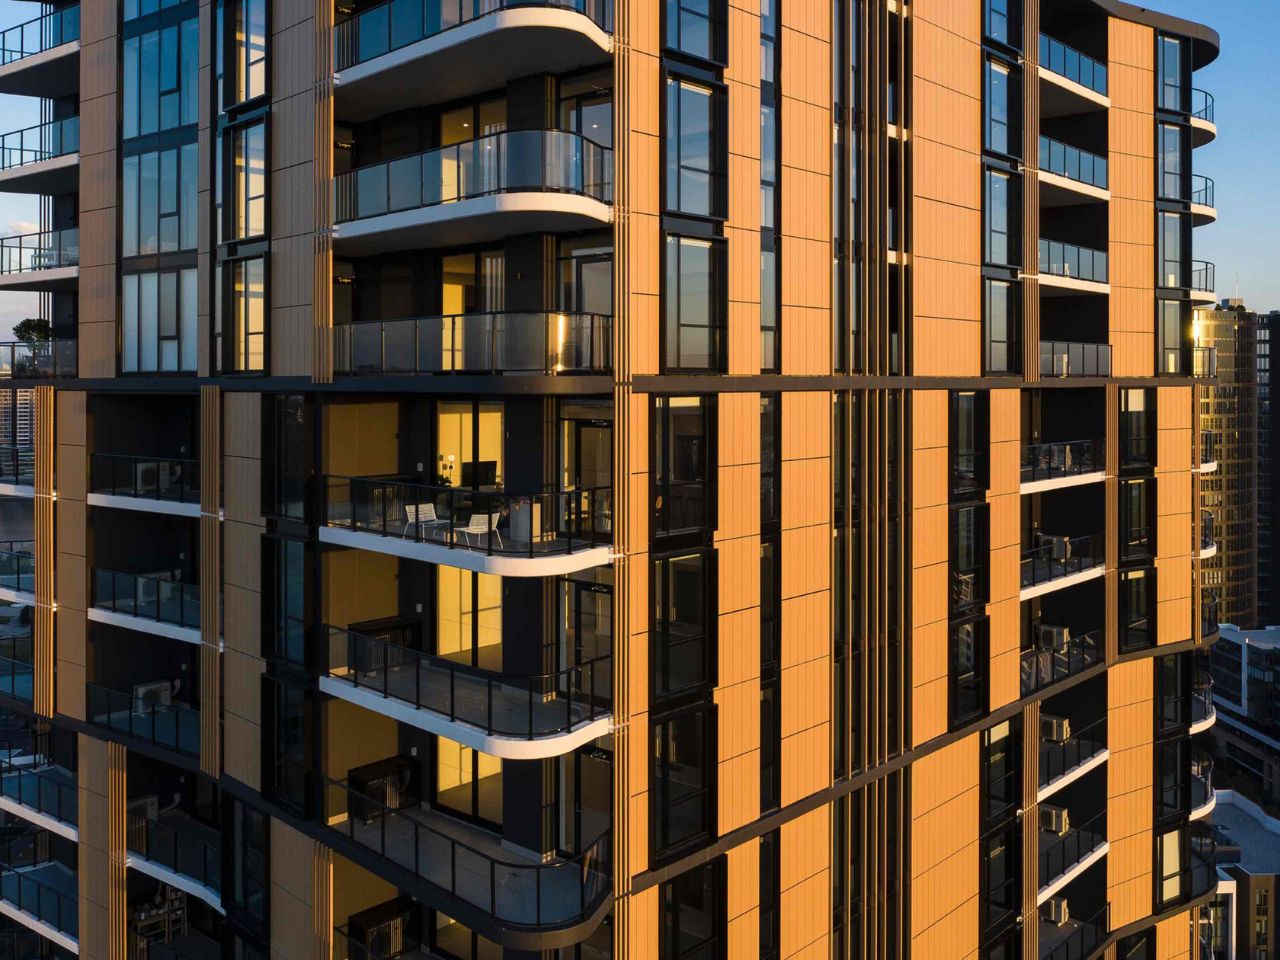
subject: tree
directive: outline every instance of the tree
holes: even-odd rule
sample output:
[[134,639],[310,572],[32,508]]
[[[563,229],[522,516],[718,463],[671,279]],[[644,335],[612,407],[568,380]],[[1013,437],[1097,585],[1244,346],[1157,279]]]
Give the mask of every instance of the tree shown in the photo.
[[51,329],[49,321],[45,319],[28,317],[22,320],[14,326],[13,331],[16,340],[26,343],[33,343],[51,340]]

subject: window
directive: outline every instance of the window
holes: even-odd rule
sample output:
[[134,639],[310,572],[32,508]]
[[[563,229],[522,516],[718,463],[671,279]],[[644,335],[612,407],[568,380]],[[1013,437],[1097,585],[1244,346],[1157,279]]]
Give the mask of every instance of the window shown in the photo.
[[651,638],[652,686],[651,695],[654,701],[699,691],[714,681],[714,596],[713,553],[707,551],[683,556],[661,558],[653,560],[653,582],[654,606]]
[[713,785],[717,760],[714,733],[714,708],[708,704],[653,722],[652,726],[651,845],[654,856],[659,857],[711,837],[713,826]]
[[306,587],[309,556],[305,541],[268,538],[275,573],[273,586],[270,654],[303,668],[306,664],[307,591]]
[[1159,43],[1159,98],[1159,105],[1162,109],[1179,112],[1186,112],[1187,108],[1183,80],[1183,44],[1181,40],[1172,37],[1162,36]]
[[1021,906],[1020,873],[1020,829],[1014,827],[996,832],[982,841],[982,861],[984,873],[981,884],[984,893],[983,928],[984,932],[983,941],[995,937],[1015,918]]
[[975,621],[951,625],[949,632],[949,667],[951,727],[956,728],[984,713],[986,699],[985,678],[987,655],[987,627],[986,618]]
[[1187,815],[1190,805],[1190,782],[1187,777],[1190,768],[1189,741],[1184,738],[1177,738],[1157,745],[1158,802],[1157,817],[1161,821],[1170,817]]
[[1021,804],[1020,759],[1021,743],[1019,726],[1013,721],[1005,721],[984,731],[982,736],[983,756],[984,823],[993,825],[1004,822],[1016,813]]
[[1183,359],[1187,341],[1184,331],[1186,327],[1183,320],[1184,311],[1181,302],[1172,300],[1157,300],[1158,329],[1157,333],[1160,364],[1158,373],[1172,374],[1185,373],[1186,365]]
[[1015,77],[1009,65],[1000,60],[988,59],[985,63],[985,96],[984,100],[985,128],[984,148],[1002,155],[1020,156],[1021,152],[1019,137],[1021,98],[1015,87]]
[[122,341],[120,367],[122,372],[194,372],[197,364],[197,270],[193,267],[186,269],[127,274],[121,278],[121,313]]
[[175,148],[125,156],[122,161],[121,204],[121,256],[129,257],[196,249],[198,224],[197,204],[198,168],[198,145],[193,142]]
[[1159,211],[1158,216],[1158,247],[1159,275],[1157,279],[1157,286],[1175,288],[1186,287],[1186,282],[1183,264],[1183,252],[1184,218],[1182,214],[1168,211]]
[[271,447],[275,461],[272,470],[274,489],[263,513],[279,517],[302,521],[306,519],[306,502],[307,482],[312,473],[313,447],[310,412],[304,395],[285,395],[273,397],[274,438]]
[[723,0],[667,0],[665,11],[666,23],[666,47],[697,58],[722,63],[725,58],[724,26],[726,13]]
[[450,960],[502,960],[504,953],[503,948],[473,931],[468,927],[441,912],[432,910],[430,914],[430,923],[428,932],[432,955],[444,957]]
[[1121,409],[1120,420],[1122,445],[1121,460],[1123,466],[1149,466],[1153,464],[1152,429],[1152,416],[1155,410],[1145,389],[1122,389],[1120,395]]
[[723,172],[727,159],[724,154],[721,116],[724,98],[721,88],[670,75],[666,82],[666,209],[670,212],[703,217],[724,217]]
[[1021,368],[1020,316],[1020,296],[1021,286],[1006,280],[986,279],[984,283],[984,329],[986,369],[988,373],[1018,373]]
[[267,793],[274,799],[297,813],[305,813],[307,800],[307,745],[310,739],[309,706],[306,687],[299,683],[289,682],[274,676],[263,676],[263,687],[266,699],[267,753],[270,763],[266,771]]
[[1173,124],[1160,124],[1158,129],[1161,197],[1168,199],[1180,200],[1185,198],[1183,183],[1183,129]]
[[267,889],[269,854],[268,847],[269,837],[267,816],[233,798],[232,831],[232,860],[231,899],[238,912],[261,928],[266,928],[268,914]]
[[1120,618],[1119,645],[1122,653],[1147,647],[1154,641],[1153,626],[1150,615],[1151,594],[1154,586],[1154,571],[1146,569],[1120,571],[1119,588]]
[[230,0],[232,19],[230,36],[235,63],[232,71],[223,70],[223,76],[232,76],[234,85],[228,92],[229,103],[236,105],[265,95],[267,86],[267,0]]
[[661,917],[661,941],[659,945],[659,960],[714,960],[726,955],[727,946],[724,940],[727,908],[726,867],[725,859],[720,857],[661,884],[659,894]]
[[1021,49],[1021,0],[986,0],[985,11],[984,31],[987,38],[1011,47]]
[[957,494],[966,495],[985,488],[987,484],[986,458],[988,406],[986,392],[964,391],[951,391],[950,398],[949,440],[951,463],[951,489],[953,496]]
[[722,242],[691,237],[668,235],[665,244],[665,316],[664,365],[667,371],[713,371],[721,367],[721,334],[724,324],[725,291],[722,284],[724,251]]
[[651,537],[710,530],[714,527],[711,479],[714,475],[713,446],[714,399],[710,397],[659,397],[653,401],[652,524]]
[[198,88],[199,20],[194,16],[179,23],[123,39],[122,47],[121,137],[126,139],[195,124],[199,120],[197,92]]
[[988,528],[988,508],[986,504],[971,504],[952,508],[950,512],[950,612],[953,617],[963,616],[974,612],[986,602],[986,568]]
[[1155,960],[1154,945],[1152,941],[1154,933],[1148,930],[1121,939],[1117,946],[1117,960]]
[[985,227],[984,255],[986,262],[1001,265],[1016,265],[1020,260],[1016,225],[1021,215],[1014,178],[1008,173],[989,168],[985,172],[985,200],[984,205]]
[[1120,485],[1121,527],[1121,560],[1150,557],[1153,553],[1151,510],[1154,500],[1151,490],[1154,481],[1149,479],[1123,480]]
[[224,299],[227,318],[226,327],[230,330],[232,354],[227,369],[245,372],[265,370],[265,336],[266,270],[264,257],[227,262],[223,267],[228,288]]
[[1159,886],[1158,891],[1159,903],[1166,904],[1175,900],[1184,894],[1184,859],[1181,829],[1176,828],[1160,835],[1157,845]]
[[266,123],[260,122],[243,127],[235,128],[230,132],[232,163],[232,212],[231,239],[242,239],[264,235],[266,228],[266,196],[267,182],[266,159]]
[[759,879],[759,954],[760,960],[777,960],[781,950],[780,936],[781,918],[780,902],[781,890],[781,854],[780,831],[774,830],[760,837]]

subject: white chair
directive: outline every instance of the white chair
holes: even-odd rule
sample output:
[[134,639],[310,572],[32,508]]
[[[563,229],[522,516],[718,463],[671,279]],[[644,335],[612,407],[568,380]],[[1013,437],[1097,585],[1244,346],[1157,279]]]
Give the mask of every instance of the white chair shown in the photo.
[[468,546],[471,544],[470,535],[482,536],[491,532],[497,538],[500,549],[503,545],[502,540],[497,528],[501,512],[486,513],[474,512],[470,517],[467,525],[456,530],[467,537]]
[[443,522],[437,515],[434,503],[405,504],[406,523],[401,536],[407,536],[410,527],[427,527],[439,525]]

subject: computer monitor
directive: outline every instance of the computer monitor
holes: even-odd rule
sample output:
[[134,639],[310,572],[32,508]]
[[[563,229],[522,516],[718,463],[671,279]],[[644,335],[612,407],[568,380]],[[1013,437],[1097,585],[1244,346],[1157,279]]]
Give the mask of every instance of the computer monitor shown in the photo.
[[462,464],[461,481],[463,487],[476,487],[487,486],[496,484],[497,468],[497,461],[492,460],[468,462]]

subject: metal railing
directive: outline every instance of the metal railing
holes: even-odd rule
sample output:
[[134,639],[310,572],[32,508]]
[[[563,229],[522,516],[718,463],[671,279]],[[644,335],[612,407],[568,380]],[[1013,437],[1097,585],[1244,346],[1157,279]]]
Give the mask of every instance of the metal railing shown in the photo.
[[78,3],[54,12],[43,15],[0,32],[0,64],[6,65],[79,39],[80,33],[80,8]]
[[1024,552],[1021,559],[1021,586],[1026,588],[1074,575],[1101,565],[1104,561],[1104,536],[1091,534],[1073,538],[1057,538],[1040,546]]
[[1216,544],[1215,535],[1215,522],[1214,515],[1211,511],[1201,509],[1201,525],[1200,550],[1202,553],[1210,550],[1214,548]]
[[1102,344],[1058,341],[1040,341],[1040,376],[1045,377],[1109,377],[1111,370],[1111,348],[1109,344]]
[[1088,960],[1109,935],[1109,914],[1110,904],[1108,903],[1088,918],[1080,923],[1063,941],[1041,956],[1041,960]]
[[93,573],[91,602],[93,607],[121,614],[194,629],[200,628],[200,592],[198,584],[189,584],[157,577],[94,568]]
[[27,342],[23,341],[0,342],[0,379],[19,378],[73,377],[78,375],[78,342],[72,339]]
[[1197,750],[1193,753],[1190,767],[1191,787],[1191,800],[1190,807],[1192,811],[1198,810],[1210,803],[1214,796],[1214,790],[1212,782],[1214,763],[1212,757],[1203,751]]
[[78,152],[79,148],[79,116],[57,119],[0,135],[0,170],[6,170]]
[[1205,90],[1193,87],[1191,91],[1191,114],[1193,118],[1205,120],[1211,123],[1215,123],[1215,104],[1214,97]]
[[0,757],[0,794],[27,808],[34,809],[59,821],[73,825],[78,824],[78,797],[76,784],[66,782],[51,771],[52,762],[42,757],[31,757],[32,765],[15,763],[6,757]]
[[30,446],[20,446],[0,445],[0,482],[30,486],[34,484],[34,448]]
[[1022,695],[1026,696],[1080,673],[1102,661],[1104,655],[1099,630],[1070,638],[1062,648],[1031,647],[1020,652],[1020,683]]
[[1216,592],[1211,590],[1203,590],[1201,600],[1201,636],[1202,640],[1216,636],[1219,632],[1219,617],[1220,599]]
[[1104,251],[1069,243],[1040,238],[1038,244],[1039,273],[1067,278],[1100,283],[1108,283],[1108,254]]
[[503,132],[352,170],[335,178],[335,222],[340,222],[515,191],[561,192],[588,196],[607,203],[612,201],[613,151],[573,132],[556,130],[522,130]]
[[100,453],[93,453],[90,464],[90,491],[95,493],[189,503],[200,503],[200,473],[198,460],[169,457],[162,458]]
[[1214,190],[1214,181],[1209,177],[1197,174],[1193,174],[1191,178],[1191,203],[1211,207],[1215,207]]
[[49,833],[44,829],[28,825],[19,819],[18,821],[6,826],[0,838],[0,867],[11,869],[36,866],[49,861]]
[[1200,435],[1200,464],[1203,465],[1216,462],[1216,434],[1211,431],[1202,431]]
[[376,947],[364,944],[352,939],[347,924],[333,928],[332,960],[393,960],[421,947],[421,942],[415,938],[406,934],[402,943],[394,957]]
[[78,265],[78,228],[63,229],[11,236],[0,237],[0,275],[40,271]]
[[1044,787],[1094,758],[1107,749],[1107,719],[1105,715],[1060,742],[1045,741],[1042,737],[1039,755],[1039,786]]
[[65,894],[53,886],[37,878],[36,873],[29,871],[5,871],[0,877],[0,897],[8,903],[71,936],[78,937],[78,896]]
[[1039,887],[1044,888],[1085,859],[1106,841],[1106,811],[1102,810],[1079,827],[1073,826],[1039,854]]
[[1190,262],[1192,266],[1190,277],[1190,290],[1213,293],[1216,289],[1216,265],[1208,261],[1194,260]]
[[139,740],[189,756],[198,756],[200,751],[200,735],[199,712],[191,707],[176,703],[164,704],[90,682],[86,684],[88,721],[92,724],[114,730]]
[[526,373],[607,372],[612,369],[612,316],[544,311],[484,313],[339,324],[333,328],[335,372],[346,374]]
[[1211,718],[1217,712],[1213,699],[1213,683],[1212,676],[1206,671],[1199,671],[1193,679],[1191,691],[1191,724],[1199,724]]
[[331,625],[326,625],[329,675],[348,683],[482,729],[488,734],[531,739],[565,733],[580,725],[611,714],[612,658],[607,654],[551,674],[521,677],[498,674]]
[[1107,95],[1108,85],[1107,69],[1106,65],[1051,37],[1041,33],[1039,41],[1039,64],[1050,71],[1104,96]]
[[34,670],[32,661],[0,656],[0,693],[15,699],[29,703],[34,702]]
[[1025,483],[1097,472],[1105,469],[1104,440],[1076,440],[1072,441],[1025,445],[1022,450],[1021,471],[1021,481]]
[[0,586],[19,592],[34,593],[34,542],[29,540],[21,541],[0,541]]
[[1211,826],[1198,821],[1188,825],[1189,835],[1190,860],[1188,892],[1188,899],[1197,899],[1207,894],[1217,887],[1216,838]]
[[324,813],[327,826],[502,922],[527,927],[564,926],[587,917],[610,891],[610,830],[605,830],[581,852],[568,858],[541,863],[504,859],[458,838],[453,828],[447,833],[351,788],[346,782],[322,777],[325,793]]
[[1042,135],[1039,138],[1039,169],[1075,181],[1100,188],[1106,189],[1108,184],[1107,158]]
[[126,812],[126,842],[129,851],[191,879],[215,891],[221,891],[221,850],[219,846],[163,822],[132,812]]
[[1192,376],[1199,378],[1211,378],[1216,377],[1216,347],[1210,346],[1206,347],[1192,347]]
[[325,475],[323,515],[326,525],[489,554],[510,554],[532,556],[564,554],[607,544],[611,541],[611,491],[609,487],[530,493],[515,493],[418,484],[384,479]]
[[489,14],[509,9],[527,7],[571,10],[584,14],[605,32],[612,32],[613,0],[391,0],[366,10],[348,20],[335,25],[335,69],[342,70]]

